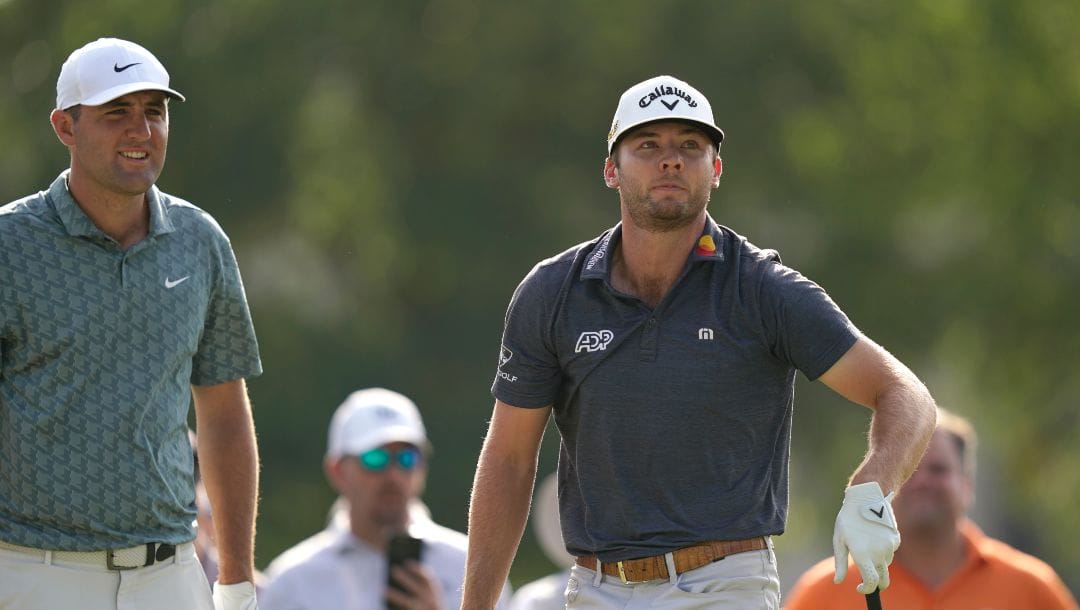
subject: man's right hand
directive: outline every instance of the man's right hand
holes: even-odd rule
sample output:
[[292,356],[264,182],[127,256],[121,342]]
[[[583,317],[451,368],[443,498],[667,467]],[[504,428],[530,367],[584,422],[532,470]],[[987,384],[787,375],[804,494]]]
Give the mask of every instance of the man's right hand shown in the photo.
[[250,582],[243,582],[226,585],[215,582],[213,589],[213,601],[215,610],[258,610],[254,584]]
[[391,579],[397,584],[398,588],[388,587],[386,594],[388,606],[391,610],[444,610],[445,605],[437,577],[425,566],[415,561],[410,560],[391,568]]

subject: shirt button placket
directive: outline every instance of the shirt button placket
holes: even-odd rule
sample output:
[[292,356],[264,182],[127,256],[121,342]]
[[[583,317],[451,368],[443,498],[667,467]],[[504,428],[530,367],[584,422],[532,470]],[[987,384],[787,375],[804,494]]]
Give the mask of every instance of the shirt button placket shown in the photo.
[[658,319],[654,316],[650,316],[645,323],[642,335],[640,354],[641,361],[652,361],[656,360],[659,330],[660,325]]

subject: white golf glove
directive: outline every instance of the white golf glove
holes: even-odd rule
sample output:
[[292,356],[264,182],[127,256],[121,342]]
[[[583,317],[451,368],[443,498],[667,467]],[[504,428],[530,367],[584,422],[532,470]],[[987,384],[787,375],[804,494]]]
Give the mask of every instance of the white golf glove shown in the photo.
[[226,585],[215,582],[213,589],[213,602],[215,610],[258,610],[254,583],[245,581],[238,583]]
[[859,593],[868,595],[876,589],[885,590],[890,584],[888,568],[900,543],[900,536],[891,505],[895,493],[890,493],[888,497],[884,497],[878,482],[869,482],[847,487],[844,500],[836,520],[833,541],[835,568],[834,582],[839,585],[847,575],[849,552],[862,577],[862,583],[856,588]]

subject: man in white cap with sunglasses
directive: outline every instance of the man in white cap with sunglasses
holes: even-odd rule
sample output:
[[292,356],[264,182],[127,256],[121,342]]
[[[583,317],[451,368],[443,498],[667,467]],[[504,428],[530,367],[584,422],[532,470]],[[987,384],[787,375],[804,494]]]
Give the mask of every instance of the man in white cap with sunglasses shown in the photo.
[[[262,373],[257,344],[238,268],[228,238],[208,213],[155,187],[164,164],[168,140],[170,100],[183,100],[159,59],[137,43],[105,37],[73,51],[60,70],[51,125],[70,155],[70,166],[46,189],[0,208],[0,609],[19,610],[50,608],[113,610],[117,608],[255,610],[253,544],[257,489],[257,451],[245,379]],[[186,423],[193,398],[200,444],[201,470],[216,517],[220,576],[212,594],[194,551],[196,505],[192,453]]]
[[[261,599],[262,610],[381,610],[385,608],[436,610],[459,607],[465,562],[466,536],[432,522],[420,500],[426,481],[431,448],[419,410],[407,396],[382,388],[370,388],[352,392],[334,413],[330,423],[324,469],[328,481],[340,495],[341,508],[326,529],[286,551],[269,565],[267,572],[269,582]],[[419,541],[415,556],[391,567],[388,558],[393,539]],[[501,583],[500,605],[509,601],[509,588]]]
[[492,389],[496,403],[475,476],[469,520],[469,555],[462,609],[490,609],[510,567],[525,524],[537,465],[537,450],[549,418],[553,415],[562,439],[558,469],[560,518],[567,551],[576,558],[564,595],[569,609],[634,608],[772,610],[779,608],[779,583],[771,536],[784,532],[788,503],[788,466],[795,373],[818,379],[844,397],[873,410],[867,455],[843,491],[835,532],[837,556],[851,554],[862,578],[861,594],[888,587],[888,565],[899,540],[889,501],[920,459],[935,425],[935,403],[911,370],[861,333],[820,287],[712,218],[706,208],[722,174],[719,150],[724,136],[703,93],[673,76],[658,76],[634,85],[621,96],[608,136],[603,182],[619,194],[621,222],[595,238],[537,264],[517,288],[506,313],[498,369]]

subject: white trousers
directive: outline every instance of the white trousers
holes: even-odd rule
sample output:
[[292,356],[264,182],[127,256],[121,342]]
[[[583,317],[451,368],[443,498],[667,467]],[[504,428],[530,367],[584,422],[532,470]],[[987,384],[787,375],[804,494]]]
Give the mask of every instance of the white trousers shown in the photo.
[[[624,585],[617,576],[599,575],[593,570],[574,565],[572,569],[565,593],[567,610],[707,610],[779,610],[780,586],[771,539],[768,549],[734,554],[696,569],[677,575],[671,579]],[[668,571],[674,575],[674,565],[668,553]]]
[[103,565],[99,566],[53,559],[50,554],[45,557],[0,548],[0,610],[213,610],[210,588],[200,564],[195,555],[193,544],[179,545],[174,557],[148,567],[121,571],[109,570]]

